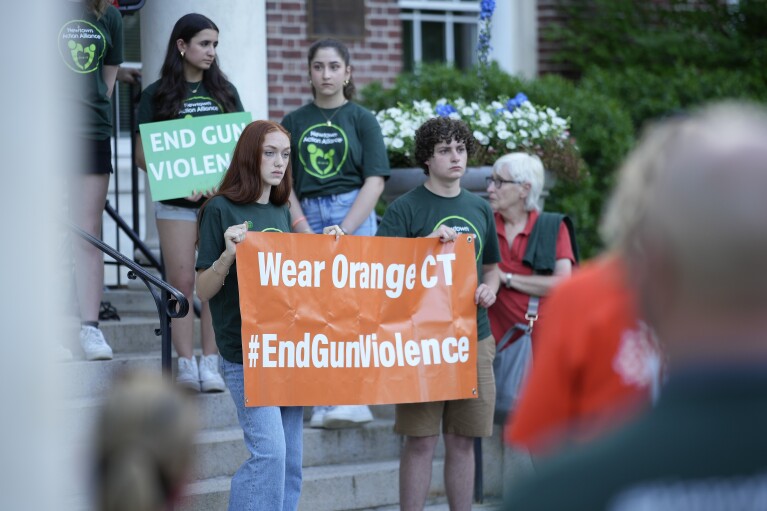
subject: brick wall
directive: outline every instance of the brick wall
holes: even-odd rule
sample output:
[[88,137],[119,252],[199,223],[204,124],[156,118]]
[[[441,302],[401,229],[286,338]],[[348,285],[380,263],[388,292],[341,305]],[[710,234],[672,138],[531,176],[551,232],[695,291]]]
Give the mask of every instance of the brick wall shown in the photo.
[[[286,114],[311,100],[311,90],[308,80],[307,49],[315,41],[307,39],[306,0],[282,0],[266,2],[267,28],[267,56],[269,91],[269,118],[278,121]],[[401,24],[396,0],[365,0],[365,38],[357,41],[345,41],[350,50],[353,80],[358,90],[364,85],[373,81],[381,81],[386,86],[391,86],[401,69],[402,54],[401,43]]]

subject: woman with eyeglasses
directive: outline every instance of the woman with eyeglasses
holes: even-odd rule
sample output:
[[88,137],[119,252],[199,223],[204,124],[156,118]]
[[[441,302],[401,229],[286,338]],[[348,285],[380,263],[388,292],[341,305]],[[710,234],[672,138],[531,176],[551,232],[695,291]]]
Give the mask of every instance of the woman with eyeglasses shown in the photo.
[[[577,259],[577,249],[574,243],[574,233],[570,219],[563,215],[547,213],[542,215],[539,201],[544,183],[544,167],[537,156],[519,152],[507,154],[499,158],[494,164],[492,176],[487,178],[488,199],[494,212],[501,256],[499,267],[501,274],[501,284],[495,304],[488,309],[493,337],[499,342],[514,325],[530,323],[526,318],[531,297],[539,297],[538,317],[542,318],[545,307],[543,299],[560,280],[569,276]],[[520,329],[512,336],[512,341],[523,334]]]

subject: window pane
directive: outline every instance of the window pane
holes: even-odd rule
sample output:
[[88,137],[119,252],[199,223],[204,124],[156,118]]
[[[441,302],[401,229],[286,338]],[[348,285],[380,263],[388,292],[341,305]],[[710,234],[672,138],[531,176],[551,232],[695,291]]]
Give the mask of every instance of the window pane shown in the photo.
[[445,27],[443,23],[435,22],[424,22],[422,25],[422,62],[446,62],[445,45]]
[[402,20],[402,53],[403,51],[402,59],[404,71],[413,71],[414,66],[413,33],[412,35],[413,27],[413,22],[409,20]]
[[454,61],[457,68],[464,70],[471,69],[477,62],[476,50],[478,34],[476,24],[472,24],[456,23],[454,26],[455,42],[454,46],[455,50]]

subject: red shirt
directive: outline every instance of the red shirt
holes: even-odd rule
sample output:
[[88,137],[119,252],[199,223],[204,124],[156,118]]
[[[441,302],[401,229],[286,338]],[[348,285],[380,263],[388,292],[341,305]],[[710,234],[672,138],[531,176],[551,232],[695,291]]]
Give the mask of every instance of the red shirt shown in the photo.
[[[496,231],[498,236],[501,259],[499,266],[501,273],[501,286],[497,295],[496,301],[488,310],[492,333],[497,344],[510,327],[517,323],[527,323],[524,317],[528,306],[529,296],[515,289],[505,288],[505,273],[511,273],[515,275],[533,275],[533,270],[522,262],[527,246],[530,234],[539,215],[538,211],[531,211],[524,229],[514,238],[511,248],[506,237],[503,218],[499,213],[495,212]],[[575,260],[568,230],[565,224],[561,222],[556,243],[556,260],[570,259],[574,264]],[[545,304],[546,300],[542,296],[539,306],[539,319],[536,325],[542,324],[547,313]],[[536,338],[537,325],[533,332],[533,338]]]
[[649,390],[658,370],[658,358],[656,344],[648,327],[638,320],[635,297],[627,282],[623,261],[613,254],[591,262],[574,271],[573,276],[555,289],[549,297],[547,305],[547,320],[536,325],[537,337],[532,370],[516,411],[507,425],[505,435],[506,442],[527,447],[534,454],[549,453],[564,440],[586,441],[629,418],[649,397]]

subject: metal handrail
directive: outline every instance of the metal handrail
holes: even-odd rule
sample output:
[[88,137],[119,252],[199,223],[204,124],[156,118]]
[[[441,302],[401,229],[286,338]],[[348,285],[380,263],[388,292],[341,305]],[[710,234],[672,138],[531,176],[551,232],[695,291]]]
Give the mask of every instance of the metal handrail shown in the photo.
[[171,320],[185,317],[189,311],[189,304],[183,293],[163,280],[150,273],[140,265],[126,256],[83,230],[76,225],[69,223],[72,231],[117,261],[130,269],[127,276],[132,280],[139,278],[147,287],[154,299],[160,321],[160,328],[155,330],[155,334],[161,337],[161,362],[163,373],[170,378],[172,372],[171,333]]
[[151,251],[136,233],[110,204],[107,200],[105,206],[105,211],[116,224],[119,229],[130,238],[134,244],[135,250],[139,250],[146,259],[149,265],[159,271],[163,277],[165,276],[163,264],[157,259]]

